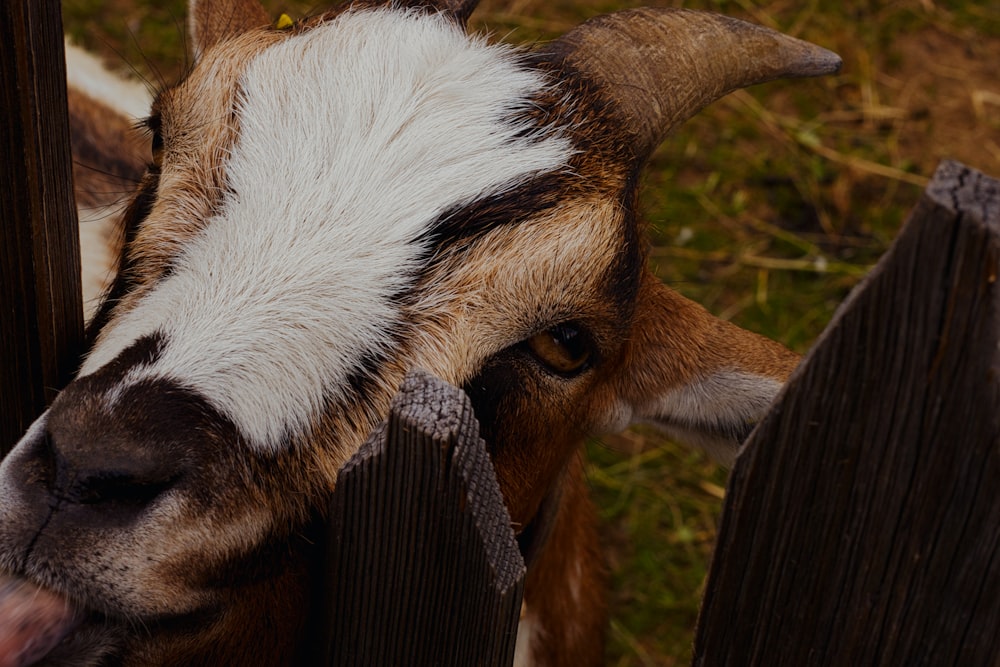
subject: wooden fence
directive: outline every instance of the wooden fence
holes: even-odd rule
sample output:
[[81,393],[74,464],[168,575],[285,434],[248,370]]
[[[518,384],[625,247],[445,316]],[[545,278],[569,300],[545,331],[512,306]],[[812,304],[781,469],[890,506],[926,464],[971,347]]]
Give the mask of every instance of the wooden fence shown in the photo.
[[316,665],[512,665],[525,569],[500,489],[467,394],[425,373],[410,373],[394,401],[386,425],[376,431],[340,473],[332,504],[328,564],[329,636],[323,639]]
[[[996,666],[1000,648],[1000,466],[1000,183],[954,162],[943,163],[892,249],[848,300],[796,373],[734,467],[696,639],[694,665],[929,665]],[[328,634],[316,647],[316,664],[511,665],[524,569],[490,464],[464,395],[424,376],[409,377],[389,419],[344,470],[331,515]],[[5,453],[74,369],[81,338],[79,274],[68,143],[59,3],[51,0],[9,0],[0,11],[1,140],[0,257],[0,454]],[[375,559],[350,558],[353,551],[377,554]]]
[[695,665],[907,665],[997,666],[1000,662],[1000,204],[1000,182],[954,162],[942,164],[889,252],[849,298],[794,375],[766,419],[754,432],[730,479],[721,526],[695,642]]
[[81,347],[83,325],[79,246],[71,164],[60,1],[56,0],[5,0],[0,6],[0,456],[4,455],[74,372]]

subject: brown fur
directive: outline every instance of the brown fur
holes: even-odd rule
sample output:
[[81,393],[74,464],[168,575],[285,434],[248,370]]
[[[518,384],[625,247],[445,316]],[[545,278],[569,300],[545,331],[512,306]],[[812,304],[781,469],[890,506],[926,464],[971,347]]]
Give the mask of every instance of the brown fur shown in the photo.
[[630,339],[618,361],[621,367],[608,372],[614,379],[614,393],[633,405],[641,406],[647,398],[659,396],[669,389],[664,382],[667,377],[672,385],[679,386],[719,368],[737,368],[764,376],[785,379],[798,363],[799,356],[774,341],[746,331],[713,316],[698,304],[682,297],[647,272],[644,277],[638,301],[649,305],[636,312]]
[[575,667],[603,664],[604,638],[607,622],[607,574],[598,536],[597,517],[586,487],[582,459],[574,455],[561,482],[559,508],[549,535],[532,565],[525,583],[524,606],[539,627],[539,634],[530,646],[539,664],[554,667]]

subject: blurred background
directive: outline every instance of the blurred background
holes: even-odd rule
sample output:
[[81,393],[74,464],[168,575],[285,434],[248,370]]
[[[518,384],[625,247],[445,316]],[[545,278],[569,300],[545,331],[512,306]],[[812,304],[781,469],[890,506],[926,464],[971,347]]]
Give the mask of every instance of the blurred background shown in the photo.
[[[677,6],[721,12],[781,30],[838,52],[845,60],[841,75],[815,80],[770,83],[730,95],[706,109],[660,147],[646,173],[641,206],[650,226],[651,264],[664,281],[718,315],[805,352],[825,326],[839,303],[889,246],[940,160],[956,159],[996,177],[1000,172],[1000,4],[986,1],[888,0],[798,1],[705,0],[692,2],[588,0],[483,0],[470,25],[509,43],[530,44],[553,38],[593,15],[636,6]],[[726,474],[700,454],[665,441],[652,431],[636,430],[588,444],[589,480],[604,520],[604,539],[614,586],[607,664],[668,666],[690,664],[692,638],[724,493]],[[103,55],[111,66],[162,87],[185,70],[185,0],[63,0],[65,29],[77,43]],[[307,2],[264,0],[276,19],[282,11],[297,19],[323,8]]]

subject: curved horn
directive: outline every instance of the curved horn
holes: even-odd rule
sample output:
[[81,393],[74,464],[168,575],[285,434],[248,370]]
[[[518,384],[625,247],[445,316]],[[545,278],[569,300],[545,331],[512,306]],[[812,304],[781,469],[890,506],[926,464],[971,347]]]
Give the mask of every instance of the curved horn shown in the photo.
[[635,156],[643,161],[675,127],[711,102],[736,89],[780,78],[817,76],[837,72],[842,64],[838,55],[817,46],[750,23],[716,14],[679,9],[647,8],[619,12],[595,18],[579,26],[545,48],[543,52],[553,59],[574,68],[604,91],[624,115],[625,129],[636,136]]

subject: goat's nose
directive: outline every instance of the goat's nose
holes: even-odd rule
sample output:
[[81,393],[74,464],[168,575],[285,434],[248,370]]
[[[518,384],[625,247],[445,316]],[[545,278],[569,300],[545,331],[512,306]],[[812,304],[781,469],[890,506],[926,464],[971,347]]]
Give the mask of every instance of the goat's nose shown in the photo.
[[172,458],[136,442],[125,452],[116,438],[101,434],[68,434],[56,425],[56,430],[46,432],[42,452],[48,462],[50,492],[58,499],[74,503],[90,505],[109,503],[138,507],[147,505],[169,488],[182,476],[182,470]]
[[197,417],[197,411],[170,385],[149,385],[138,391],[126,391],[110,402],[105,392],[96,392],[85,383],[71,383],[56,400],[50,409],[42,442],[35,446],[48,471],[46,479],[51,495],[58,500],[85,505],[111,505],[135,508],[144,507],[178,483],[191,468],[193,447],[188,434],[200,432],[202,425]]

